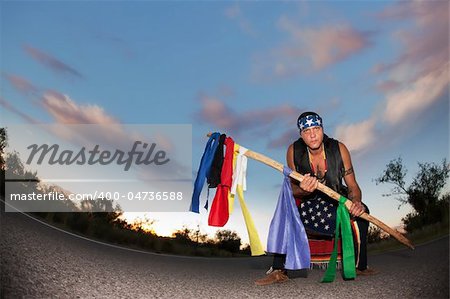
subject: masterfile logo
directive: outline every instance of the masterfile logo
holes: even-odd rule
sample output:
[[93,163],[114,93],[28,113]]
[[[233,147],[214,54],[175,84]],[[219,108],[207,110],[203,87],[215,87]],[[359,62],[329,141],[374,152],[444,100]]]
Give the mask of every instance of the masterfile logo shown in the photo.
[[[25,164],[31,164],[37,153],[40,154],[37,159],[37,164],[41,165],[47,158],[46,162],[51,165],[57,164],[62,165],[69,165],[73,164],[82,165],[86,164],[91,165],[97,164],[104,165],[115,163],[118,165],[124,165],[124,170],[128,171],[133,161],[138,165],[142,164],[147,165],[153,164],[156,165],[163,165],[169,162],[170,158],[166,158],[166,152],[163,150],[154,150],[157,146],[156,143],[149,144],[141,141],[135,141],[130,151],[126,152],[117,149],[113,152],[106,150],[100,151],[100,145],[95,145],[93,149],[89,150],[83,147],[77,152],[70,150],[66,150],[60,151],[60,146],[56,144],[50,146],[47,144],[43,144],[39,146],[36,144],[32,144],[26,148],[31,150],[31,151]],[[142,150],[138,150],[139,146],[141,146]]]
[[7,128],[8,140],[5,183],[6,200],[18,210],[30,212],[48,212],[85,211],[81,208],[99,212],[109,211],[119,208],[124,212],[180,212],[189,210],[189,199],[192,193],[192,138],[191,125],[61,125],[15,125]]

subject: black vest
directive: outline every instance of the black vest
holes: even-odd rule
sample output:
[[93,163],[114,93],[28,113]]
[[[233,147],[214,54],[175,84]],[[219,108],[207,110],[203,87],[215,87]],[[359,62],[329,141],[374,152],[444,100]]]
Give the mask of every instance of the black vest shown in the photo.
[[[344,167],[341,154],[339,148],[339,141],[324,135],[323,143],[324,144],[327,166],[327,171],[325,175],[325,185],[337,192],[345,196],[348,194],[347,189],[342,181],[344,174]],[[300,138],[293,143],[294,149],[294,162],[296,171],[303,175],[309,173],[313,175],[308,155],[307,147],[302,138]],[[315,192],[311,195],[312,197]]]

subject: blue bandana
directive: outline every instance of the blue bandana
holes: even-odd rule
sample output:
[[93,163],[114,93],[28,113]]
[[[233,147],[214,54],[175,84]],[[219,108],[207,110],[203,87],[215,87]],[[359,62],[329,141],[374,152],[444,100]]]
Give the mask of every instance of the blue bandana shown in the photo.
[[299,119],[298,120],[297,125],[300,130],[300,132],[307,128],[317,126],[319,126],[323,128],[323,124],[322,119],[319,115],[308,115],[304,117]]

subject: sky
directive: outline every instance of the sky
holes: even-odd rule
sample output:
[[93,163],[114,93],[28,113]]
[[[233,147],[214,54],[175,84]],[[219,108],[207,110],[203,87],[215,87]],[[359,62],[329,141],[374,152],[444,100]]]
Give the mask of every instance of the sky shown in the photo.
[[[408,170],[407,183],[418,170],[417,162],[440,162],[449,155],[449,1],[247,1],[243,2],[225,1],[92,1],[1,1],[1,42],[0,65],[1,74],[0,125],[6,127],[21,124],[103,124],[126,125],[139,124],[190,125],[192,129],[192,181],[195,176],[209,132],[218,131],[233,137],[237,143],[285,164],[286,148],[299,137],[295,119],[304,111],[317,111],[324,120],[325,133],[343,142],[350,150],[357,180],[363,192],[363,199],[373,215],[389,225],[396,227],[411,209],[407,205],[399,208],[396,199],[383,196],[391,187],[387,185],[376,185],[374,181],[382,172],[389,161],[401,156]],[[265,243],[283,177],[280,173],[255,161],[248,162],[246,201],[261,239]],[[151,213],[146,216],[156,221],[153,227],[158,233],[167,235],[185,225],[213,235],[216,229],[207,226],[207,212],[202,210],[200,215],[189,212],[167,213]],[[237,230],[245,243],[247,235],[238,203],[225,229]],[[201,196],[202,204],[206,199],[206,189]],[[144,215],[130,214],[130,218]]]

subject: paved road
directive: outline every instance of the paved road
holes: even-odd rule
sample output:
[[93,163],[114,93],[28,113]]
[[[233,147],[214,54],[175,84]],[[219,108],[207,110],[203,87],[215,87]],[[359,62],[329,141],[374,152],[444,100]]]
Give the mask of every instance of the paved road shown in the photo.
[[403,250],[370,257],[370,264],[381,271],[380,275],[369,277],[359,277],[354,281],[345,281],[339,276],[334,283],[322,284],[318,282],[323,274],[322,270],[310,270],[307,278],[292,279],[286,283],[262,287],[254,286],[253,281],[262,276],[270,262],[268,258],[249,258],[215,259],[178,257],[129,251],[100,244],[61,232],[20,214],[14,213],[0,214],[1,227],[1,274],[2,298],[215,298],[395,298],[449,298],[449,237],[417,247],[415,251]]

